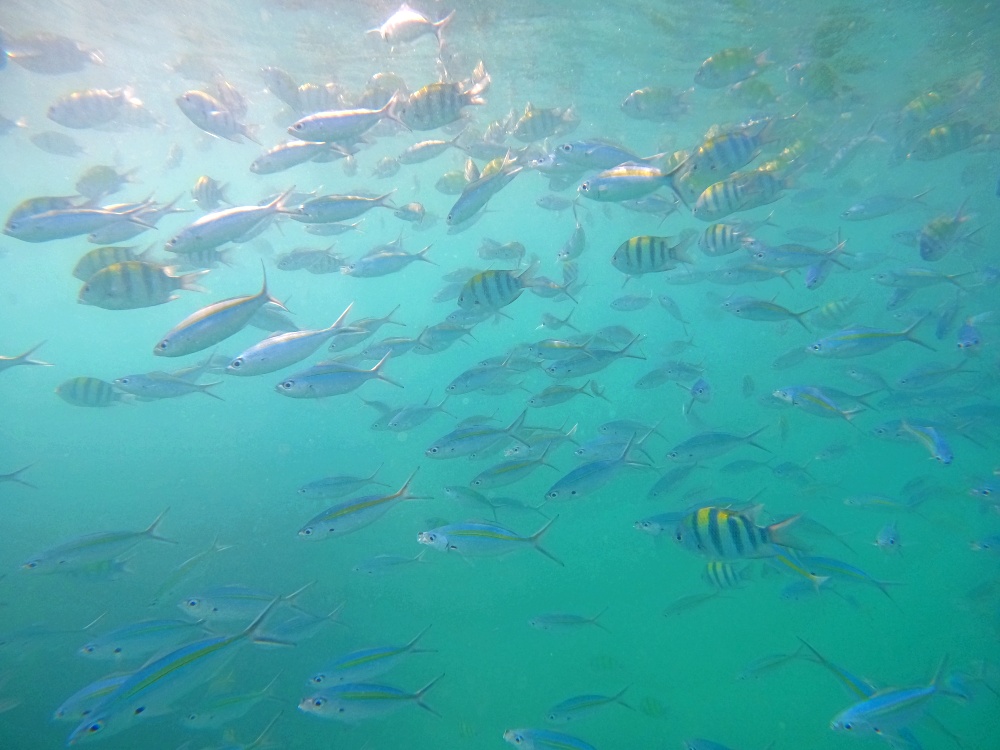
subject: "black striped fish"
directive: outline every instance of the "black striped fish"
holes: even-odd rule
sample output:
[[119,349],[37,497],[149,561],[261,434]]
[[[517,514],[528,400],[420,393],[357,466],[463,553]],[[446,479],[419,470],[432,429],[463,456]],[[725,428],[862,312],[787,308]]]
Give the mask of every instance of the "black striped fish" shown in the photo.
[[434,83],[423,87],[398,104],[395,110],[401,121],[411,130],[422,131],[435,129],[459,120],[462,115],[462,107],[472,105],[482,105],[486,103],[481,95],[490,87],[490,77],[480,63],[473,75],[474,85],[464,91],[462,83]]
[[518,298],[524,289],[534,284],[534,273],[537,267],[537,261],[520,273],[507,270],[486,270],[471,277],[464,285],[458,299],[459,306],[464,309],[497,310],[510,304]]
[[719,507],[709,506],[697,510],[687,515],[678,522],[674,529],[674,540],[688,550],[716,560],[725,560],[770,557],[780,553],[782,547],[796,547],[797,543],[786,536],[787,528],[801,517],[797,515],[762,528],[755,523],[753,510],[738,512]]
[[63,400],[72,405],[86,407],[108,407],[131,398],[116,389],[111,383],[92,377],[78,377],[63,382],[56,388],[56,392]]
[[175,290],[202,291],[207,291],[197,284],[197,279],[210,271],[202,270],[175,276],[173,267],[136,260],[130,260],[112,264],[98,271],[81,288],[78,299],[80,303],[114,310],[133,309],[163,304],[177,298]]
[[611,262],[614,267],[629,277],[652,273],[664,272],[676,268],[680,263],[689,264],[693,263],[685,251],[698,233],[690,229],[684,231],[676,240],[676,245],[672,237],[640,236],[633,237],[621,244],[611,258]]

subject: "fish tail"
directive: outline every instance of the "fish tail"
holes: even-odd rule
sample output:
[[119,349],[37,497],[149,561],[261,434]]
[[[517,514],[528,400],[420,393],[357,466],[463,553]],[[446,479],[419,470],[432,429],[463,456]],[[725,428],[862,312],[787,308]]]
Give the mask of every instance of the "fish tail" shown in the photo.
[[397,90],[382,109],[384,116],[400,125],[407,131],[411,131],[411,128],[401,119],[396,110],[397,106],[406,98],[402,96],[401,91]]
[[239,134],[245,137],[249,140],[258,145],[262,145],[262,144],[258,137],[259,126],[240,123],[239,128]]
[[590,620],[592,624],[606,632],[612,632],[600,622],[599,623],[599,618],[604,614],[605,614],[609,607],[607,604],[603,609],[599,612]]
[[414,255],[420,260],[434,265],[439,265],[426,257],[426,253],[431,249],[432,245],[430,244]]
[[744,438],[748,444],[763,450],[767,452],[772,452],[767,448],[759,444],[752,439],[766,429],[767,425],[765,425],[750,434]]
[[152,539],[172,544],[176,544],[176,541],[162,536],[157,533],[159,525],[164,517],[171,508],[168,507],[158,515],[154,521],[143,531],[144,535]]
[[352,301],[334,323],[327,330],[331,332],[338,328],[342,325],[344,320],[352,308],[353,308],[354,302]]
[[901,333],[904,339],[932,351],[936,351],[935,348],[912,335],[914,330],[919,327],[928,316],[929,315],[924,315],[917,320]]
[[419,470],[418,466],[408,477],[400,488],[393,496],[396,497],[406,499],[424,499],[417,496],[409,495],[409,489],[412,482]]
[[376,481],[375,477],[377,476],[379,472],[384,466],[384,462],[376,468],[376,469],[367,479],[368,481],[381,486],[390,486],[382,482]]
[[19,364],[43,366],[52,366],[54,364],[39,360],[31,359],[30,356],[47,342],[43,341],[21,354],[14,358]]
[[301,213],[298,207],[291,209],[284,203],[295,190],[295,185],[292,185],[264,207],[270,209],[278,213],[296,214]]
[[414,694],[414,698],[418,706],[440,718],[440,714],[423,701],[423,696],[439,681],[444,677],[444,673],[428,683]]
[[206,288],[197,283],[197,279],[206,274],[210,273],[209,269],[205,269],[181,275],[179,278],[180,283],[179,288],[184,290],[205,293],[209,292]]
[[561,566],[565,566],[563,562],[541,546],[540,541],[542,537],[559,517],[558,515],[549,520],[536,532],[528,538],[534,548],[538,550],[542,554],[551,559]]
[[197,385],[198,391],[218,400],[224,400],[222,397],[210,391],[209,389],[216,386],[220,385],[223,381],[217,381],[212,383],[200,384]]
[[803,319],[806,315],[815,311],[819,306],[811,308],[796,314],[792,313],[794,318],[806,331],[812,332],[810,328]]
[[[418,642],[427,632],[432,627],[429,625],[422,630],[412,639],[405,645],[404,650],[413,653],[423,653],[436,652],[436,650],[430,649],[417,649],[415,647]],[[425,548],[418,557],[421,557],[426,552]]]
[[[232,639],[249,638],[256,643],[291,646],[296,644],[268,637],[260,632],[264,622],[278,604],[288,598],[279,596],[274,598],[260,614],[238,635]],[[299,592],[296,592],[290,596],[294,596]]]
[[375,200],[375,205],[381,206],[392,209],[397,208],[391,204],[384,202],[389,198],[396,192],[395,187],[387,193],[377,197]]
[[21,474],[33,466],[35,464],[29,464],[21,468],[4,476],[4,480],[14,482],[28,487],[38,489],[35,485],[25,480],[20,478]]
[[[766,527],[768,537],[771,543],[781,547],[802,550],[807,549],[804,545],[789,534],[790,527],[796,522],[802,518],[802,514],[797,514],[788,518],[770,525]],[[809,577],[816,586],[815,577]]]
[[379,379],[384,381],[397,387],[403,388],[404,386],[399,382],[389,378],[382,373],[381,369],[386,361],[391,357],[391,352],[387,352],[383,357],[370,371],[372,373]]

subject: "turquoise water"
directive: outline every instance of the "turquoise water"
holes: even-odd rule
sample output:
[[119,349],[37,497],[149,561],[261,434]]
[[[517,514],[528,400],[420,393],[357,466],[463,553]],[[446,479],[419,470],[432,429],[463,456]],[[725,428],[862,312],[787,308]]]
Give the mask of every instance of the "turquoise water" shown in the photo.
[[[547,142],[503,138],[524,167],[471,226],[451,232],[445,219],[456,198],[434,189],[443,172],[462,169],[467,156],[454,149],[380,179],[374,165],[421,140],[454,137],[462,126],[410,133],[385,122],[366,135],[351,175],[341,161],[303,164],[277,174],[254,175],[246,167],[299,117],[265,88],[259,69],[278,66],[299,83],[337,83],[351,102],[376,72],[395,72],[411,93],[438,79],[437,44],[430,34],[393,47],[370,33],[396,10],[390,3],[303,2],[230,4],[4,3],[0,23],[12,40],[51,31],[99,51],[100,62],[56,75],[29,69],[13,54],[0,74],[0,115],[23,123],[0,136],[5,168],[0,197],[5,213],[32,196],[73,196],[80,173],[96,164],[136,170],[134,181],[101,203],[179,198],[180,212],[127,244],[153,245],[153,260],[177,263],[162,244],[201,215],[189,192],[201,174],[224,183],[235,205],[252,205],[294,185],[299,192],[392,194],[394,205],[420,201],[428,215],[415,227],[380,209],[365,214],[360,230],[326,240],[285,219],[231,250],[231,261],[198,280],[208,291],[142,309],[112,310],[78,304],[73,267],[90,246],[84,236],[34,244],[6,235],[0,244],[0,354],[11,357],[45,341],[33,357],[53,364],[1,370],[0,474],[31,465],[17,482],[0,483],[7,530],[0,552],[0,748],[61,747],[77,724],[51,718],[74,691],[112,672],[133,673],[144,660],[94,661],[76,653],[86,642],[117,627],[149,618],[182,618],[178,603],[224,585],[242,585],[278,597],[310,584],[295,604],[320,617],[343,605],[335,621],[296,636],[294,647],[235,644],[230,661],[182,679],[171,709],[92,742],[110,748],[221,748],[224,738],[247,745],[280,713],[264,741],[286,748],[501,748],[505,729],[528,727],[565,731],[598,748],[675,748],[704,737],[734,749],[875,746],[880,742],[830,731],[831,718],[860,699],[805,654],[749,676],[745,671],[763,656],[794,653],[804,638],[831,662],[881,688],[925,684],[940,661],[965,675],[968,700],[936,695],[903,722],[925,747],[995,748],[999,714],[997,553],[969,545],[1000,533],[994,490],[997,486],[997,225],[997,10],[989,4],[843,4],[703,3],[691,8],[654,4],[461,3],[442,36],[449,80],[467,80],[481,59],[491,78],[484,105],[464,107],[467,146],[493,121],[521,118],[526,105],[575,110]],[[193,365],[213,351],[230,359],[264,337],[250,326],[212,348],[174,360],[152,356],[154,344],[189,314],[212,302],[258,291],[263,261],[270,293],[287,304],[299,328],[328,327],[353,300],[348,322],[400,310],[364,347],[386,336],[414,336],[457,310],[455,301],[433,302],[449,271],[514,267],[477,256],[482,238],[520,243],[541,261],[537,273],[563,282],[558,253],[579,220],[587,237],[571,299],[525,293],[443,353],[391,356],[384,373],[405,388],[374,381],[349,394],[307,401],[282,397],[274,386],[326,356],[325,349],[278,373],[242,378],[212,371],[201,377],[223,401],[199,395],[83,409],[53,392],[79,375],[105,379]],[[709,131],[759,130],[769,117],[779,135],[742,172],[775,160],[789,185],[774,202],[720,220],[762,222],[752,235],[771,246],[798,241],[823,251],[847,241],[825,283],[809,290],[804,266],[769,280],[727,287],[700,275],[748,258],[745,250],[714,259],[692,244],[689,264],[629,280],[609,262],[618,246],[634,235],[678,236],[708,227],[683,206],[665,218],[582,197],[562,212],[536,206],[551,186],[530,162],[570,141],[608,139],[639,155],[697,149]],[[428,459],[424,451],[468,416],[487,414],[505,427],[548,385],[601,386],[606,400],[584,396],[526,414],[528,427],[571,428],[582,446],[612,419],[658,427],[629,458],[607,484],[578,499],[542,503],[552,483],[580,464],[573,445],[557,445],[529,477],[486,494],[532,507],[499,506],[495,521],[525,536],[559,516],[541,542],[563,567],[527,548],[500,557],[445,554],[417,543],[418,532],[494,514],[443,493],[503,459],[508,440],[476,459]],[[863,570],[887,589],[836,578],[792,595],[799,574],[755,557],[729,561],[749,579],[716,597],[703,576],[709,557],[632,528],[638,519],[707,506],[727,497],[736,510],[761,503],[760,525],[798,515],[795,544]],[[625,357],[592,375],[557,382],[536,366],[510,378],[520,388],[448,396],[447,411],[406,432],[374,431],[372,400],[400,406],[439,402],[453,378],[488,357],[504,358],[522,344],[574,332],[538,329],[543,313],[566,317],[595,352],[622,347],[590,336],[614,324],[643,337]],[[443,674],[425,698],[438,717],[413,705],[349,725],[299,711],[311,675],[347,651],[407,642],[430,625],[420,652],[373,681],[412,693]],[[331,474],[367,475],[377,470],[391,493],[418,467],[410,500],[353,534],[306,544],[296,532],[334,500],[304,498],[298,487]],[[281,270],[276,263],[290,249],[328,247],[352,260],[401,233],[409,253],[430,244],[429,260],[377,279]],[[188,89],[210,89],[214,70],[244,95],[262,147],[210,137],[185,118],[173,100]],[[168,508],[158,532],[176,543],[145,542],[98,562],[128,563],[46,575],[21,567],[38,554],[89,533],[142,530]],[[130,86],[154,124],[71,129],[46,119],[47,107],[69,92]],[[654,500],[647,496],[676,444],[711,429],[745,436],[762,427],[758,442],[700,462],[683,483]],[[857,324],[898,332],[923,316],[914,334],[936,352],[902,341],[868,357],[776,359]],[[750,80],[771,92],[760,101],[694,83],[695,72],[712,54],[748,47],[769,60]],[[277,675],[271,694],[245,715],[205,732],[180,722],[226,693],[258,691]],[[894,236],[918,231],[962,205],[965,218],[944,260],[931,262]],[[697,403],[673,381],[645,391],[634,383],[667,359],[696,364],[712,390],[708,403]],[[660,121],[629,118],[620,103],[644,86],[686,90],[686,109]],[[867,395],[858,411],[835,401],[830,419],[771,397],[787,386],[814,386]],[[966,275],[919,290],[893,310],[877,274],[911,268]],[[623,701],[563,726],[544,722],[551,705],[577,694],[613,695],[628,685]],[[796,321],[742,320],[722,308],[731,293],[772,301],[793,312],[822,308]],[[934,363],[951,373],[909,405],[881,404],[911,368]],[[955,455],[946,466],[905,430],[893,441],[872,432],[890,419],[935,428]],[[933,159],[906,158],[933,127],[975,131],[957,152]],[[898,209],[871,221],[844,221],[842,211],[877,194],[903,198]],[[74,158],[47,153],[28,139],[45,130],[71,135],[85,151]],[[546,631],[528,625],[539,614],[570,613],[589,619],[606,608],[598,623]],[[412,557],[422,559],[367,576],[351,569],[379,553]],[[216,540],[226,546],[177,580],[175,569]],[[901,552],[886,552],[873,542],[888,523],[897,522]],[[850,367],[870,368],[893,387],[889,394],[850,376]],[[609,305],[624,293],[652,299],[639,311],[621,313]],[[573,177],[556,195],[571,201],[593,170]],[[788,70],[809,63],[811,88],[792,85]],[[944,103],[931,112],[906,107],[930,91]],[[858,305],[831,326],[828,305],[853,300]],[[857,507],[843,501],[873,494],[898,504]],[[961,349],[963,320],[975,326],[982,342]],[[743,474],[724,468],[738,458],[768,462]],[[856,151],[841,170],[829,164],[854,138]],[[668,294],[683,312],[683,326],[656,299]],[[955,321],[938,336],[939,319],[957,299]],[[429,3],[420,10],[438,20],[453,6]],[[252,617],[213,628],[237,633]],[[290,615],[269,615],[263,633]],[[782,463],[808,471],[799,482]]]

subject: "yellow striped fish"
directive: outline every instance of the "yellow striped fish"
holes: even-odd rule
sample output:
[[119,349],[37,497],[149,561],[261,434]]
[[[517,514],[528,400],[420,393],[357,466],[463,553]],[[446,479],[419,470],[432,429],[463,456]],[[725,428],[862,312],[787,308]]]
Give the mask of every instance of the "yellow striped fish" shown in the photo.
[[175,276],[174,267],[136,260],[113,263],[100,270],[87,280],[79,292],[78,302],[112,310],[135,309],[163,304],[178,298],[174,292],[178,290],[205,292],[204,288],[197,284],[197,279],[210,271],[202,270]]
[[779,554],[781,547],[795,547],[796,543],[786,536],[787,528],[801,517],[797,515],[765,527],[757,526],[753,518],[753,511],[739,512],[709,505],[688,514],[678,522],[674,530],[674,540],[684,548],[715,560],[724,560],[769,557]]

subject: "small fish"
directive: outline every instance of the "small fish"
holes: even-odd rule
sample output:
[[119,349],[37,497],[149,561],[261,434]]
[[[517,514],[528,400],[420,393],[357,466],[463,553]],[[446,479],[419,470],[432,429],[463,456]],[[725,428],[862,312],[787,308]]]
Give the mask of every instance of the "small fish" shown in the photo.
[[442,552],[454,551],[463,556],[492,556],[503,555],[528,545],[560,565],[564,564],[540,545],[541,538],[558,518],[556,515],[532,535],[524,537],[500,525],[483,522],[470,522],[447,525],[418,533],[418,542]]
[[371,495],[344,501],[328,508],[313,518],[298,531],[299,538],[305,540],[321,540],[351,533],[376,521],[395,505],[403,501],[427,499],[410,493],[410,486],[416,473],[416,469],[398,490],[390,494]]
[[745,436],[722,432],[712,431],[699,434],[678,444],[668,452],[666,457],[671,461],[682,463],[697,462],[704,459],[721,455],[743,444],[750,445],[769,452],[767,448],[754,442],[753,438],[766,428],[763,427]]
[[352,572],[370,576],[382,575],[403,566],[408,566],[413,563],[420,563],[425,562],[424,557],[426,550],[422,550],[416,555],[411,557],[389,554],[377,555],[361,562],[352,567]]
[[452,11],[438,21],[432,21],[419,11],[404,3],[388,19],[377,28],[371,29],[366,32],[379,35],[385,42],[393,46],[409,43],[427,34],[435,35],[440,50],[443,44],[441,33],[453,19],[456,11]]
[[605,626],[598,622],[598,618],[607,611],[607,606],[597,614],[589,618],[581,615],[569,613],[548,613],[535,616],[529,619],[528,623],[532,628],[549,632],[558,631],[571,631],[590,625],[609,632]]
[[333,660],[310,676],[307,682],[311,685],[324,687],[333,684],[366,681],[379,677],[401,664],[408,655],[416,653],[434,653],[433,649],[418,648],[417,644],[430,628],[429,625],[405,644],[367,648],[351,652]]
[[593,746],[576,737],[562,733],[542,729],[521,728],[505,730],[502,738],[508,743],[524,750],[597,750]]
[[770,64],[766,51],[755,55],[750,47],[727,48],[707,58],[699,67],[695,73],[694,78],[695,83],[706,88],[721,88],[732,85],[754,76]]
[[394,712],[407,703],[414,703],[430,713],[437,715],[435,711],[423,701],[423,697],[442,677],[438,677],[416,692],[411,694],[391,686],[357,683],[344,683],[327,688],[301,700],[298,707],[302,711],[320,718],[331,719],[347,723],[353,723],[367,719],[382,717]]
[[166,334],[154,348],[153,353],[158,356],[175,357],[197,352],[210,347],[233,335],[245,327],[262,306],[270,303],[287,312],[281,302],[271,297],[268,292],[265,274],[261,290],[257,294],[231,298],[206,306],[184,319]]
[[78,377],[62,382],[55,391],[63,400],[72,405],[86,407],[109,407],[121,402],[127,401],[130,397],[115,388],[113,384],[96,378],[88,377]]
[[932,347],[913,336],[913,332],[923,321],[922,317],[902,331],[893,331],[862,326],[857,326],[839,331],[815,342],[806,347],[806,351],[817,356],[839,358],[866,356],[879,352],[898,342],[907,341],[933,351]]
[[221,183],[206,175],[202,175],[196,181],[192,189],[191,194],[199,208],[204,211],[212,211],[216,209],[223,203],[233,205],[226,195],[227,185]]
[[886,524],[877,534],[873,544],[883,552],[890,554],[895,554],[901,551],[900,539],[896,522],[893,521]]
[[101,532],[84,535],[45,550],[29,559],[21,566],[23,570],[38,573],[68,572],[119,558],[144,541],[151,540],[174,544],[175,541],[162,536],[158,532],[158,527],[167,511],[165,510],[145,529],[138,531],[123,531]]
[[571,697],[551,707],[546,713],[546,721],[555,724],[565,724],[580,718],[586,717],[598,712],[603,708],[616,703],[632,710],[635,710],[621,699],[628,688],[627,686],[612,696],[596,695],[583,695]]
[[623,101],[620,108],[625,115],[634,119],[647,120],[660,122],[674,120],[687,113],[690,108],[690,97],[694,89],[677,90],[667,87],[646,87],[631,92]]
[[211,392],[210,388],[220,385],[221,381],[199,384],[184,378],[160,371],[124,376],[113,381],[114,388],[134,396],[140,401],[157,400],[179,397],[195,393],[202,393],[213,398],[223,400],[218,396]]
[[257,128],[241,122],[238,115],[209,93],[198,90],[188,90],[176,98],[175,102],[184,115],[198,128],[212,135],[241,144],[244,137],[259,145],[256,135]]
[[137,622],[115,628],[88,642],[77,650],[80,655],[88,659],[118,661],[145,658],[187,639],[193,633],[201,629],[203,623],[172,619],[157,619]]

